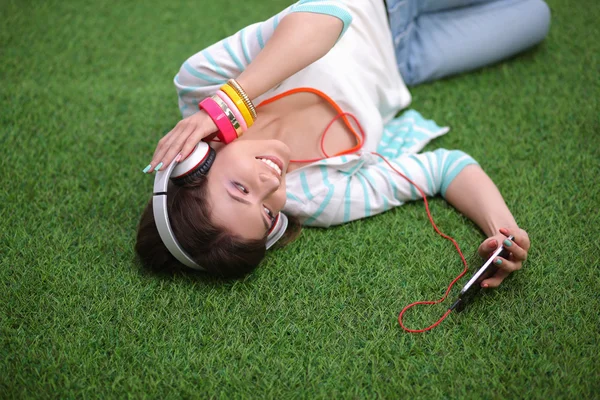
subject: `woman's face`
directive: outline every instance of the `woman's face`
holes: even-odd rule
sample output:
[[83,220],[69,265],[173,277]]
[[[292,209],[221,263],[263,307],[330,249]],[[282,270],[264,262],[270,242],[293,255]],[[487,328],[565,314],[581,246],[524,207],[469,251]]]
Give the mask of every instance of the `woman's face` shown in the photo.
[[214,223],[226,229],[233,234],[248,239],[260,239],[265,237],[279,211],[284,207],[286,200],[286,192],[285,177],[290,158],[290,148],[279,140],[237,140],[220,148],[213,164],[207,175],[208,183],[208,201],[211,207],[212,219]]

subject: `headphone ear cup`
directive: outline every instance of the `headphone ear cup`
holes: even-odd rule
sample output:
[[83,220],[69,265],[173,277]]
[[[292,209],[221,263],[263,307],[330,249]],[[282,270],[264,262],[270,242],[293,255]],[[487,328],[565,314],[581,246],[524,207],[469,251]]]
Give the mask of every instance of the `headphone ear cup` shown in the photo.
[[213,148],[209,148],[209,153],[205,160],[184,175],[177,177],[171,178],[171,180],[175,185],[179,186],[183,186],[187,184],[191,184],[197,181],[201,177],[207,175],[216,157],[216,152]]
[[271,247],[284,235],[288,225],[288,218],[283,212],[279,212],[276,220],[268,235],[266,245],[267,251]]

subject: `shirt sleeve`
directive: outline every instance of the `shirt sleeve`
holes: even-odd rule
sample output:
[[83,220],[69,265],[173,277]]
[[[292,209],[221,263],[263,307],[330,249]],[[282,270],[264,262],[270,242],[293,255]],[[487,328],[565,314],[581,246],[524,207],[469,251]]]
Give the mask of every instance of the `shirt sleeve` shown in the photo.
[[174,79],[174,83],[178,93],[180,110],[183,118],[191,115],[198,111],[198,102],[214,93],[231,78],[235,78],[241,74],[264,47],[273,34],[281,20],[288,14],[298,12],[305,12],[329,15],[340,19],[343,23],[343,28],[339,38],[344,34],[351,23],[352,17],[347,7],[338,0],[301,0],[266,21],[253,24],[197,53],[185,61]]
[[[326,165],[320,165],[321,174],[312,174],[312,178],[305,175],[303,185],[304,193],[299,196],[288,195],[287,211],[298,216],[304,225],[325,227],[344,223],[378,214],[409,201],[422,198],[420,192],[411,184],[375,155],[368,155],[351,168],[342,171]],[[420,187],[427,196],[445,195],[447,188],[456,176],[468,165],[478,163],[463,151],[440,149],[434,151],[417,154],[409,154],[388,160],[394,167]],[[320,191],[311,194],[312,187],[322,187]],[[312,179],[322,180],[321,184],[309,181]]]

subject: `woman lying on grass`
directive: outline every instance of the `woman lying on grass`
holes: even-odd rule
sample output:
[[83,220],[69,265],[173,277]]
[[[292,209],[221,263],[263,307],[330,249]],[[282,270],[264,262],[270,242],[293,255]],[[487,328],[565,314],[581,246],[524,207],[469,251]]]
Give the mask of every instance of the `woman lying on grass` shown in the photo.
[[[421,197],[416,189],[373,152],[379,152],[429,196],[440,194],[454,207],[477,224],[487,237],[479,247],[479,255],[486,257],[503,242],[511,252],[510,258],[494,260],[500,267],[496,275],[482,282],[482,287],[496,287],[525,261],[530,244],[526,231],[520,229],[493,182],[471,157],[459,150],[441,150],[416,154],[432,139],[448,132],[412,109],[396,117],[412,101],[407,86],[478,68],[511,56],[543,40],[549,28],[549,9],[542,0],[388,0],[387,5],[381,0],[302,0],[266,21],[252,25],[190,57],[174,78],[183,119],[160,141],[146,172],[163,171],[170,165],[184,160],[204,138],[207,142],[216,136],[229,144],[210,142],[217,154],[209,170],[179,185],[170,185],[166,197],[172,235],[191,261],[185,264],[224,277],[240,277],[253,270],[265,255],[268,234],[282,213],[290,217],[287,237],[298,231],[298,224],[326,227],[377,214]],[[177,258],[168,250],[158,232],[151,201],[142,215],[135,249],[145,265],[156,268],[178,265]],[[515,235],[512,242],[505,240],[508,235]]]

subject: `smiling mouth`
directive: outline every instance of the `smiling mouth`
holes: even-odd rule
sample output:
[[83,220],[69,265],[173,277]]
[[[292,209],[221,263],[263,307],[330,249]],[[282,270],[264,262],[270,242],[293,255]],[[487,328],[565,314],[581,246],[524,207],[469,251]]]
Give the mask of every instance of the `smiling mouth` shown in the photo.
[[259,160],[265,164],[270,168],[271,168],[280,178],[282,174],[282,163],[278,158],[270,156],[263,156],[259,157],[254,157],[258,160]]

